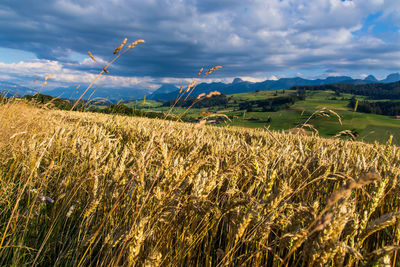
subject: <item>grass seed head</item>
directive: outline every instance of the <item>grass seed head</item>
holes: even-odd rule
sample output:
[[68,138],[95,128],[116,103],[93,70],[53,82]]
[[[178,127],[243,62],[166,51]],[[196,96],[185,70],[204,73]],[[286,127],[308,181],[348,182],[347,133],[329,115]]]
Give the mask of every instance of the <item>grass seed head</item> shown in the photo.
[[146,42],[144,40],[140,39],[138,40],[137,40],[131,43],[127,48],[127,49],[131,49],[135,47],[137,45]]
[[221,93],[217,91],[213,91],[209,93],[206,97],[206,98],[210,98],[214,96],[221,95]]
[[202,72],[203,72],[204,68],[201,68],[199,72],[198,71],[198,76],[199,78]]
[[223,67],[221,66],[214,66],[216,67],[212,67],[210,70],[205,73],[205,76],[207,76],[212,73],[212,72],[221,68]]
[[45,81],[46,81],[51,78],[54,74],[54,73],[51,74],[45,77]]
[[189,92],[191,88],[195,86],[197,82],[195,79],[193,82],[188,85],[186,91],[184,92]]
[[114,50],[113,54],[116,54],[121,51],[122,47],[123,48],[127,41],[127,38],[124,38],[124,39],[120,45]]
[[204,93],[200,93],[202,94],[198,95],[196,99],[200,99],[204,97],[206,94]]

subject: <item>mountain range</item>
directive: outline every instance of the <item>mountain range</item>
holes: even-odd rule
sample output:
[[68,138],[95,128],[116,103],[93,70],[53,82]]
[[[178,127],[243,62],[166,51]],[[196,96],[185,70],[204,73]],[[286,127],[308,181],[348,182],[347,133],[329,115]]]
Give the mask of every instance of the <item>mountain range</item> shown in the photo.
[[[230,94],[250,92],[261,90],[269,90],[288,89],[294,86],[322,85],[339,83],[352,84],[388,83],[400,81],[400,73],[394,73],[389,75],[384,80],[378,80],[372,75],[367,76],[365,79],[354,79],[348,76],[342,76],[328,77],[325,79],[319,79],[311,80],[298,77],[290,78],[282,78],[278,80],[267,80],[260,82],[252,82],[244,81],[239,78],[235,78],[232,83],[223,83],[219,82],[207,83],[201,83],[197,85],[191,95],[196,96],[202,93],[208,93],[214,91],[218,91],[224,94]],[[179,95],[179,90],[176,86],[168,84],[163,84],[160,88],[153,92],[148,98],[151,99],[169,100],[175,98]]]
[[[95,91],[91,97],[89,96],[92,94],[93,90],[88,91],[83,98],[87,100],[88,98],[96,100],[104,100],[112,102],[117,102],[121,100],[129,100],[142,99],[144,96],[149,94],[148,90],[128,88],[126,87],[117,88],[97,87]],[[41,93],[50,95],[54,97],[67,98],[72,99],[76,99],[80,97],[87,88],[82,87],[77,90],[76,87],[60,87],[48,91],[44,91]]]
[[[230,83],[215,82],[211,83],[201,83],[197,85],[191,95],[196,96],[202,93],[208,93],[214,91],[218,91],[224,94],[229,94],[251,92],[259,90],[269,90],[288,89],[294,86],[323,85],[339,83],[354,84],[389,83],[400,81],[400,73],[392,73],[382,80],[378,80],[372,74],[363,79],[354,79],[348,76],[338,76],[312,80],[299,77],[289,78],[282,78],[278,80],[267,80],[260,82],[254,82],[244,81],[240,78],[236,78]],[[169,100],[175,98],[179,95],[179,88],[171,84],[162,84],[157,90],[151,93],[149,90],[128,88],[112,88],[98,87],[91,98],[106,99],[112,102],[116,102],[120,100],[127,100],[142,99],[145,95],[149,99]],[[78,90],[74,87],[60,87],[49,90],[42,89],[41,93],[50,95],[54,97],[77,99],[83,92],[87,88],[79,88]],[[29,94],[35,94],[37,90],[26,87],[13,83],[0,81],[0,91],[9,96],[15,95],[22,96]],[[85,95],[84,99],[88,98],[92,91]]]
[[[9,97],[14,96],[19,96],[30,95],[41,92],[40,93],[49,95],[55,97],[65,98],[72,99],[78,99],[82,94],[86,88],[82,87],[77,90],[75,86],[65,87],[59,87],[49,90],[46,87],[40,90],[36,89],[33,89],[13,83],[0,81],[0,92]],[[140,89],[124,88],[126,87],[115,89],[116,88],[97,87],[93,95],[90,99],[100,99],[107,100],[111,102],[117,102],[120,100],[127,100],[142,99],[144,96],[149,94],[149,91]],[[93,91],[89,90],[83,98],[87,100]]]
[[0,81],[0,92],[4,95],[8,97],[17,96],[22,96],[28,94],[33,94],[37,92],[36,90],[13,83],[10,82]]

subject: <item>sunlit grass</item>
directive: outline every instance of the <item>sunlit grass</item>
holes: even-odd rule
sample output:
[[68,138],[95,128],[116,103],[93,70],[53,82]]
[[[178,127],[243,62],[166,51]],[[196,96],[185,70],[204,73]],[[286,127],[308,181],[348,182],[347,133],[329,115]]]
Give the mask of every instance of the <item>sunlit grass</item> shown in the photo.
[[[281,266],[297,264],[326,265],[335,266],[361,264],[370,265],[384,260],[392,264],[399,259],[395,252],[399,243],[399,216],[399,148],[391,145],[372,145],[273,132],[265,130],[233,128],[220,128],[168,121],[97,114],[39,109],[24,103],[10,102],[0,106],[0,227],[3,240],[0,250],[0,265],[59,265],[63,266],[90,265],[110,266],[115,265],[140,265],[209,266],[226,265]],[[6,234],[5,229],[19,196],[20,200]]]

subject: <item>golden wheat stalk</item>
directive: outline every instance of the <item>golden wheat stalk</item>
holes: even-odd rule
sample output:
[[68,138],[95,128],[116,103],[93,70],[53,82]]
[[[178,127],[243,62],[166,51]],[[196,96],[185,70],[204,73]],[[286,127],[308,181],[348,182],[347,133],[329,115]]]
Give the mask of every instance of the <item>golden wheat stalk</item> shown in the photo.
[[400,219],[400,212],[394,212],[392,213],[386,214],[368,223],[365,229],[360,235],[360,239],[359,243],[362,244],[365,240],[367,238],[374,233],[381,230],[393,225]]
[[88,51],[88,54],[91,59],[95,62],[96,62],[95,58],[94,57],[90,51]]

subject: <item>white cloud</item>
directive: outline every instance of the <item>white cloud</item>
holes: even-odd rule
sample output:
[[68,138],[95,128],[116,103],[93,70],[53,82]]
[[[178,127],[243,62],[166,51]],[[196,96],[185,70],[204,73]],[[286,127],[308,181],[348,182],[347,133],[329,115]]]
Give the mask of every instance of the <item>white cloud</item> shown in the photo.
[[398,0],[385,0],[384,2],[385,8],[383,11],[383,16],[386,18],[390,18],[392,23],[393,23],[399,27],[400,25],[400,8]]
[[[13,77],[7,74],[0,74],[0,80],[6,81],[10,81],[14,78]],[[0,87],[0,91],[2,90]]]
[[[114,49],[124,37],[131,39],[145,38],[146,42],[139,50],[130,51],[119,60],[115,67],[117,75],[112,71],[101,81],[114,85],[133,86],[141,84],[154,88],[156,83],[186,84],[190,82],[193,75],[204,65],[221,65],[225,68],[207,81],[218,81],[230,77],[241,76],[250,79],[260,79],[258,73],[281,73],[289,70],[293,73],[306,69],[339,69],[346,71],[365,68],[378,70],[397,67],[399,62],[397,41],[400,37],[400,33],[395,30],[389,39],[383,35],[373,35],[376,30],[364,30],[365,22],[368,16],[382,13],[381,21],[387,24],[389,20],[400,26],[400,7],[397,0],[283,0],[222,0],[218,1],[206,0],[154,1],[124,0],[84,1],[62,0],[50,1],[38,0],[34,2],[27,1],[24,5],[15,1],[0,4],[0,31],[5,37],[0,37],[0,46],[17,48],[31,51],[41,58],[48,58],[17,65],[7,65],[4,73],[21,73],[27,77],[32,71],[42,76],[55,71],[55,81],[79,83],[91,80],[94,74],[79,69],[90,69],[99,67],[88,58],[78,63],[71,63],[70,54],[86,55],[87,50],[91,50],[100,65],[104,65]],[[8,21],[24,22],[10,25]]]
[[[17,63],[6,63],[0,62],[0,72],[5,73],[1,76],[9,80],[16,76],[25,78],[28,86],[37,76],[41,77],[40,81],[50,74],[55,74],[47,81],[47,87],[55,87],[61,84],[89,84],[97,77],[98,73],[91,73],[87,71],[65,68],[59,61],[45,60],[32,60],[34,61],[26,62],[22,61]],[[155,79],[148,77],[126,77],[109,74],[104,74],[99,78],[98,82],[104,85],[114,87],[134,87],[138,85],[143,86],[150,85]],[[84,60],[83,65],[90,64]]]
[[165,77],[167,78],[162,78],[160,79],[160,83],[172,84],[179,85],[186,85],[192,83],[194,79],[192,78],[177,78]]
[[99,57],[96,57],[95,60],[97,61],[94,61],[90,58],[86,58],[83,60],[79,62],[79,65],[83,67],[89,67],[100,66],[104,66],[108,63],[105,60]]
[[0,71],[4,73],[13,74],[17,74],[25,76],[31,76],[40,75],[38,76],[48,75],[54,72],[59,72],[63,69],[60,63],[56,61],[46,60],[40,60],[36,59],[36,60],[26,62],[22,61],[15,63],[6,63],[0,62]]

